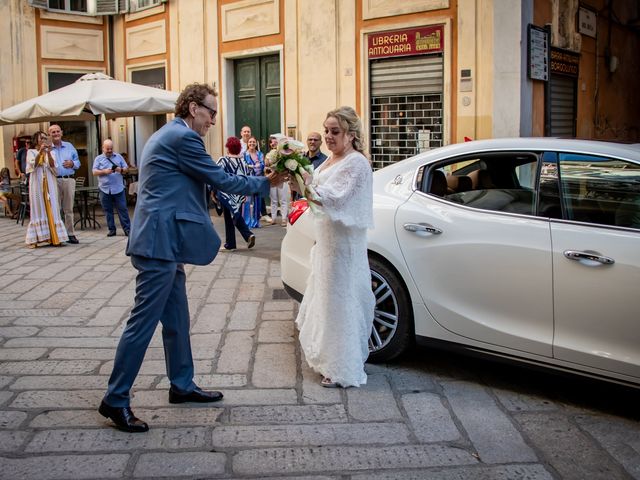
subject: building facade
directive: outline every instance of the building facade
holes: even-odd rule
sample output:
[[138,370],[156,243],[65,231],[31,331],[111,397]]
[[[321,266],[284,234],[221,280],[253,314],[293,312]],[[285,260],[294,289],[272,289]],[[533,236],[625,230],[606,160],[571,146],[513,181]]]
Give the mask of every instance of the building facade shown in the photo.
[[[193,81],[215,83],[219,91],[219,119],[205,139],[212,156],[222,155],[225,137],[238,134],[242,125],[248,124],[263,143],[271,133],[281,132],[302,140],[311,131],[321,131],[325,112],[340,105],[353,105],[363,119],[369,151],[375,169],[425,150],[467,139],[552,135],[640,142],[639,123],[640,96],[635,93],[640,65],[637,54],[640,41],[637,0],[589,0],[405,0],[398,2],[367,0],[6,0],[0,3],[0,105],[2,109],[67,84],[88,72],[100,71],[122,80],[178,91]],[[117,151],[126,152],[135,163],[149,135],[167,121],[165,115],[101,121],[102,138],[112,137]],[[65,136],[77,145],[87,170],[98,147],[92,122],[64,122]],[[16,138],[47,125],[1,126],[0,144],[5,164],[10,164]]]

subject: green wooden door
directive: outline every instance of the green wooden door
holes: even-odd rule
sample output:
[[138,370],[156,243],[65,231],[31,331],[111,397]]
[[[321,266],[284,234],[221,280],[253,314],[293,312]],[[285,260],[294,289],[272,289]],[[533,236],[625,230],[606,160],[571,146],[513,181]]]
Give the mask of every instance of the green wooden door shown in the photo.
[[262,151],[266,151],[269,134],[281,132],[280,91],[280,68],[278,55],[265,56],[236,60],[234,64],[235,92],[235,123],[234,130],[238,136],[242,126],[247,125],[251,127],[253,136],[259,139]]

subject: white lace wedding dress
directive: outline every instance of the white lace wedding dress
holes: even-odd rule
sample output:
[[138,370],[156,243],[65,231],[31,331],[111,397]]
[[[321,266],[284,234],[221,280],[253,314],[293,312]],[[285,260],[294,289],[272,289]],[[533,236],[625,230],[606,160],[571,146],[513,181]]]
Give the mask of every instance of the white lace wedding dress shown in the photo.
[[314,215],[316,245],[311,250],[312,269],[296,321],[299,331],[299,339],[307,361],[311,368],[343,386],[357,386],[367,383],[364,363],[368,355],[368,343],[373,321],[375,299],[371,289],[370,273],[367,255],[367,229],[373,227],[372,198],[372,171],[368,161],[360,152],[353,152],[337,163],[325,168],[321,167],[314,172],[313,183],[322,205]]

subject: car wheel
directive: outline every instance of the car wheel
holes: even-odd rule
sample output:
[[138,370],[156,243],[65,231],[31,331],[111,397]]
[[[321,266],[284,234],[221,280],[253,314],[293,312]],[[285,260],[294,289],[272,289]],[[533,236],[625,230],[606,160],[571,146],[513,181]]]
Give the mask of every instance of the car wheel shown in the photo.
[[407,350],[413,341],[413,321],[411,305],[406,288],[396,272],[380,260],[376,258],[369,258],[372,290],[376,299],[375,309],[372,332],[369,341],[369,353],[368,362],[375,363],[391,360]]

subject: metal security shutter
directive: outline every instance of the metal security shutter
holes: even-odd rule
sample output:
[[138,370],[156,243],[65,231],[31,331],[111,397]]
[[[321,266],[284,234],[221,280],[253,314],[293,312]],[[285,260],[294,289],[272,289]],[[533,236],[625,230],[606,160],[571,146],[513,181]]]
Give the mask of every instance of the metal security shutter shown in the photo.
[[576,129],[576,81],[573,77],[552,74],[550,84],[550,107],[551,111],[550,118],[550,128],[549,135],[560,137],[575,137]]
[[370,64],[371,96],[379,96],[418,93],[441,93],[443,89],[443,59],[441,55],[425,55],[416,57],[408,57],[374,60]]

